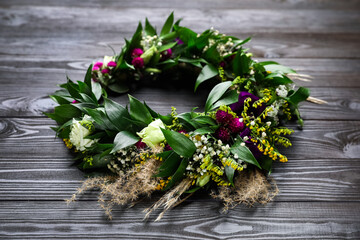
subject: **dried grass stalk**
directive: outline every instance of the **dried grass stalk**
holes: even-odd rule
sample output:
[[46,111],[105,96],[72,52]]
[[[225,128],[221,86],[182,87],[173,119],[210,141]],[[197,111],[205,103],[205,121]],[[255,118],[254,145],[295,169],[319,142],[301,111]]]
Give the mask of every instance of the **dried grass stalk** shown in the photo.
[[328,104],[328,102],[317,98],[312,97],[308,97],[307,100],[307,101],[318,104]]
[[83,182],[82,187],[78,189],[71,199],[65,200],[69,203],[76,200],[76,196],[89,189],[99,188],[100,192],[98,200],[101,206],[110,220],[112,217],[111,212],[114,205],[124,205],[135,202],[137,200],[141,197],[145,196],[149,197],[159,183],[159,179],[152,176],[157,173],[160,162],[155,159],[148,159],[145,163],[133,168],[126,173],[115,177],[111,176],[90,178]]
[[153,211],[157,210],[158,208],[163,207],[163,211],[160,213],[155,221],[159,221],[162,218],[166,211],[178,205],[178,203],[184,201],[180,199],[180,196],[186,191],[190,188],[192,180],[187,178],[183,180],[171,190],[170,190],[164,195],[155,203],[150,207],[144,210],[146,214],[144,219],[147,219]]
[[211,195],[213,198],[220,199],[224,202],[224,207],[223,211],[227,212],[226,211],[237,206],[237,205],[242,203],[250,207],[256,203],[265,204],[269,202],[277,195],[279,191],[276,184],[274,180],[266,177],[263,173],[256,169],[254,170],[250,170],[244,171],[238,176],[234,180],[234,187],[221,187],[218,189],[218,193],[212,192]]

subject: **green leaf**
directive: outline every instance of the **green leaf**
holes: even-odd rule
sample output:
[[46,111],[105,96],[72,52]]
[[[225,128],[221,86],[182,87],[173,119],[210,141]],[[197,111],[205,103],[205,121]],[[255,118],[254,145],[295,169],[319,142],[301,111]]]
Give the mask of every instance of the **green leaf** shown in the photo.
[[183,178],[186,168],[189,162],[189,160],[185,158],[181,161],[181,162],[178,168],[167,185],[163,190],[164,192],[172,187],[179,181]]
[[156,35],[156,31],[155,29],[150,23],[146,17],[145,22],[145,28],[144,28],[146,35],[147,35],[151,36]]
[[236,154],[240,157],[238,158],[250,164],[252,164],[256,166],[261,169],[261,167],[258,162],[253,155],[249,148],[245,146],[241,146],[241,143],[243,143],[243,141],[241,137],[239,136],[237,139],[237,140],[233,145],[230,150],[233,154]]
[[159,48],[158,49],[159,52],[163,52],[164,51],[172,48],[176,45],[178,44],[175,42],[171,42],[173,43],[170,43],[163,45]]
[[213,109],[215,109],[221,106],[222,105],[227,105],[227,106],[233,103],[238,102],[239,95],[236,90],[232,90],[225,93],[222,98],[221,98],[216,102],[215,103],[209,111]]
[[248,74],[250,72],[251,58],[247,56],[246,55],[245,53],[240,50],[239,50],[235,57],[233,61],[233,72],[234,72],[236,76],[244,76],[244,74]]
[[296,71],[288,67],[280,65],[281,64],[267,64],[269,65],[264,65],[265,70],[268,71],[272,72],[272,73],[274,72],[286,74],[291,73],[296,73]]
[[272,169],[272,165],[274,161],[270,157],[266,156],[263,156],[261,159],[261,164],[262,168],[268,171],[268,174],[271,174]]
[[174,174],[178,168],[181,161],[181,160],[180,156],[173,151],[171,151],[171,152],[169,155],[163,162],[159,169],[159,173],[154,176],[157,177],[166,177],[170,176]]
[[100,83],[93,81],[91,81],[91,88],[93,93],[97,100],[99,100],[102,94],[102,88],[100,84]]
[[302,101],[304,101],[310,96],[310,92],[308,88],[300,87],[299,88],[299,89],[290,96],[288,97],[288,101],[295,105],[296,105]]
[[215,129],[210,127],[204,127],[202,128],[196,129],[193,133],[192,135],[199,135],[210,134],[215,132]]
[[234,49],[238,46],[242,45],[250,41],[251,39],[251,37],[249,37],[244,40],[235,40],[234,42],[233,49]]
[[149,107],[146,103],[145,101],[144,103],[145,107],[147,108],[153,118],[158,118],[159,114],[157,113]]
[[226,81],[218,84],[213,88],[208,96],[205,106],[205,113],[212,109],[213,104],[221,98],[227,90],[232,84],[232,82],[230,81]]
[[174,17],[173,12],[172,12],[167,19],[163,27],[162,28],[160,35],[161,36],[163,36],[167,34],[171,31],[174,19]]
[[140,138],[130,132],[126,131],[120,131],[116,136],[114,140],[114,147],[111,151],[110,153],[112,153],[117,152],[117,151],[135,144]]
[[152,122],[152,118],[151,114],[145,105],[141,103],[138,99],[135,98],[128,94],[130,106],[130,116],[135,120],[140,121],[144,123],[149,124]]
[[211,64],[206,64],[208,65],[204,66],[197,79],[195,85],[194,91],[196,91],[196,90],[201,83],[214,77],[218,75],[218,69]]
[[79,88],[78,85],[77,85],[69,80],[66,85],[66,88],[71,96],[72,97],[75,99],[80,100],[82,100],[82,98],[79,92]]
[[118,93],[125,93],[129,91],[128,85],[127,87],[125,84],[121,84],[117,82],[109,85],[108,84],[108,88],[112,91]]
[[55,107],[55,111],[54,112],[55,114],[64,118],[70,119],[74,118],[81,117],[82,113],[79,109],[74,106],[70,104],[64,104],[66,105],[62,105]]
[[275,86],[289,84],[294,82],[289,78],[282,74],[278,73],[271,73],[265,77],[266,80],[267,78],[271,85]]
[[205,60],[201,58],[197,59],[181,58],[179,58],[179,62],[182,62],[191,64],[196,67],[202,68],[201,62],[202,63],[208,64],[209,63]]
[[208,116],[199,116],[194,118],[193,117],[193,121],[195,121],[201,124],[207,124],[211,126],[217,125],[216,121],[212,118]]
[[72,99],[71,99],[64,97],[56,95],[50,95],[49,97],[54,101],[59,104],[61,105],[64,104],[68,104],[70,103]]
[[196,147],[194,143],[187,137],[180,133],[174,131],[166,130],[161,128],[162,131],[165,137],[165,138],[170,146],[175,152],[181,156],[188,158],[192,157],[195,151],[196,151]]
[[234,169],[230,166],[225,166],[225,173],[227,177],[227,178],[232,185],[233,187],[234,185],[233,181],[235,170],[236,169]]
[[92,78],[92,72],[93,64],[91,64],[88,68],[84,79],[84,83],[91,89],[92,85],[91,86]]
[[107,166],[114,157],[113,155],[109,155],[101,156],[101,154],[97,154],[93,156],[92,166],[90,167],[95,168],[107,168]]
[[129,127],[130,124],[124,119],[126,118],[130,118],[130,116],[126,108],[125,108],[119,104],[109,99],[105,98],[104,101],[104,107],[107,115],[109,119],[119,132]]
[[99,126],[98,127],[104,130],[107,129],[112,130],[116,130],[116,127],[110,121],[104,112],[98,109],[94,109],[86,108],[86,110],[89,116],[91,116],[94,120]]

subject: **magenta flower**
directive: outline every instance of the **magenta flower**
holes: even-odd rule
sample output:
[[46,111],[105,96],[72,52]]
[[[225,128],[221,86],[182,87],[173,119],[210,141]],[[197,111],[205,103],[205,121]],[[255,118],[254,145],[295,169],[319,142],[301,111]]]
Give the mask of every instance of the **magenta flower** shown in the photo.
[[256,101],[260,98],[248,92],[242,91],[239,95],[238,102],[236,103],[231,104],[230,107],[234,113],[235,112],[238,116],[240,116],[244,109],[244,102],[247,98],[251,98],[251,99],[250,103],[249,101],[250,107],[248,110],[248,114],[251,113],[256,117],[260,115],[265,109],[266,107],[265,105],[261,105],[256,108],[255,108],[250,105]]
[[135,57],[132,61],[132,65],[136,68],[139,69],[144,67],[144,62],[143,58],[139,57]]
[[240,133],[244,128],[244,123],[239,121],[239,118],[233,118],[230,122],[228,126],[228,127],[232,134],[233,133]]
[[72,103],[74,104],[79,102],[77,100],[73,100]]
[[94,68],[95,67],[101,68],[103,65],[103,63],[101,62],[97,62],[94,64]]
[[106,65],[109,67],[116,67],[117,64],[115,63],[117,62],[111,61]]
[[136,149],[142,149],[147,147],[147,145],[143,142],[140,140],[136,143],[135,142],[135,146],[138,148]]
[[107,74],[111,71],[108,69],[104,69],[100,72],[103,74]]
[[172,49],[168,49],[164,51],[161,53],[162,58],[161,56],[161,60],[163,60],[163,61],[168,59],[171,58],[172,54]]
[[173,150],[169,144],[166,144],[164,150],[167,151]]
[[234,117],[230,114],[222,110],[218,110],[216,113],[216,119],[218,123],[222,124],[226,124],[232,120],[233,118]]
[[92,69],[92,71],[99,71],[101,69],[97,66],[94,66]]
[[181,40],[181,39],[177,37],[175,40],[176,41],[178,45],[181,45],[185,43]]
[[133,58],[139,57],[143,54],[143,50],[139,48],[135,48],[132,53],[131,56]]
[[224,142],[228,142],[230,139],[230,134],[226,128],[222,127],[221,127],[217,129],[215,133],[215,137],[219,139]]

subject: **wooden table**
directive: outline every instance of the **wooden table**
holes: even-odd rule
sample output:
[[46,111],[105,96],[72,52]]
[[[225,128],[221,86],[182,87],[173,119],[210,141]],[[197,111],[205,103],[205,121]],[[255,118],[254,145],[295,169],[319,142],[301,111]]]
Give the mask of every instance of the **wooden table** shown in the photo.
[[[5,239],[63,239],[111,238],[118,239],[355,239],[360,239],[360,52],[360,1],[316,0],[290,1],[266,0],[244,0],[206,1],[180,0],[172,2],[130,0],[118,1],[89,1],[1,0],[0,5],[0,225],[0,236]],[[65,82],[65,74],[76,80],[82,79],[89,63],[112,53],[108,45],[119,51],[125,37],[130,38],[138,22],[147,16],[158,28],[172,9],[177,17],[183,17],[183,26],[189,26],[199,32],[213,26],[222,32],[242,38],[253,36],[253,41],[247,45],[259,60],[271,59],[292,67],[300,73],[309,74],[315,78],[312,82],[297,82],[310,88],[313,96],[328,101],[328,105],[303,104],[301,108],[306,124],[302,131],[297,130],[292,138],[294,146],[285,152],[289,159],[288,163],[276,163],[273,175],[281,192],[273,203],[253,208],[238,207],[225,214],[221,213],[221,203],[208,197],[194,197],[165,215],[161,222],[144,222],[142,210],[151,204],[151,200],[143,202],[133,208],[117,208],[114,213],[114,220],[108,221],[96,201],[96,193],[92,192],[83,196],[80,201],[68,207],[62,199],[69,198],[84,178],[83,173],[73,166],[71,156],[60,140],[55,138],[50,126],[54,126],[54,122],[43,115],[42,111],[51,111],[55,105],[47,96],[59,88],[55,85]],[[172,105],[178,108],[179,112],[186,111],[197,105],[201,106],[204,96],[181,90],[176,92],[156,89],[142,89],[134,94],[162,113],[169,112]],[[126,105],[126,95],[117,99]]]

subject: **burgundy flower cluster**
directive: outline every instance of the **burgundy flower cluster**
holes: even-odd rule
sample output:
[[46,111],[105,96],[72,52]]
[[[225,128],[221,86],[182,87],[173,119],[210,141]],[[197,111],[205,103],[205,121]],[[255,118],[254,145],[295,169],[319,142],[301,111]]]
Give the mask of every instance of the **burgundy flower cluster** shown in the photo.
[[240,133],[244,128],[244,123],[239,121],[241,120],[240,119],[235,117],[227,112],[222,110],[218,110],[216,113],[216,120],[220,125],[220,126],[215,133],[216,137],[224,142],[228,142],[230,139],[231,135],[235,135]]

